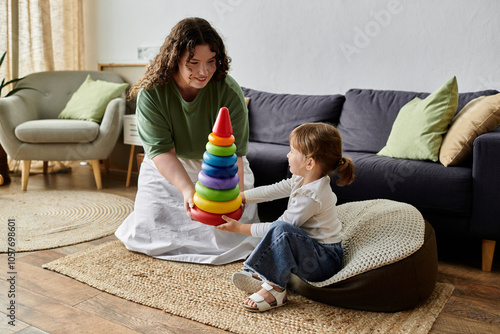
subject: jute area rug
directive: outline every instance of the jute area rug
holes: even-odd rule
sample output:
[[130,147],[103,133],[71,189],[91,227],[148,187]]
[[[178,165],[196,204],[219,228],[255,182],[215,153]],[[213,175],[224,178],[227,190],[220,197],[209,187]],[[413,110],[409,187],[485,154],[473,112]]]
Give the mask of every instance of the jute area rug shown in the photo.
[[120,196],[94,191],[54,191],[35,192],[29,191],[24,193],[4,195],[0,196],[0,253],[7,252],[9,232],[14,232],[15,242],[15,250],[19,252],[46,249],[70,245],[92,240],[112,234],[123,221],[133,211],[133,201]]
[[452,284],[438,283],[432,296],[423,304],[412,310],[395,313],[378,313],[344,309],[312,301],[296,294],[288,293],[289,301],[287,306],[259,314],[251,313],[244,310],[240,304],[247,296],[245,292],[238,290],[232,283],[230,275],[241,268],[241,262],[220,266],[214,266],[158,260],[145,255],[129,251],[118,241],[112,241],[59,259],[44,265],[43,267],[66,275],[108,293],[179,316],[235,333],[375,333],[427,333],[454,290]]

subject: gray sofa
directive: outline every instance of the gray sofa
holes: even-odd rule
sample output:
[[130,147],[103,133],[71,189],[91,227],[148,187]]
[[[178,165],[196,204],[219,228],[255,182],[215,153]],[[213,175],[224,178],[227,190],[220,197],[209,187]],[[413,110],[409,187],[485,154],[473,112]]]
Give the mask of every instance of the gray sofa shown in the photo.
[[[345,154],[353,159],[356,169],[356,178],[353,184],[345,187],[336,186],[333,179],[331,184],[340,204],[348,202],[372,199],[388,199],[408,203],[416,207],[434,228],[438,236],[442,233],[482,239],[489,247],[483,247],[483,270],[491,270],[495,241],[500,239],[500,206],[498,202],[500,195],[500,127],[475,139],[472,158],[458,166],[445,167],[438,162],[397,159],[377,155],[387,142],[394,121],[401,107],[416,97],[425,98],[430,93],[360,89],[351,89],[344,95],[307,95],[273,94],[242,87],[245,96],[250,98],[249,107],[250,138],[248,158],[255,177],[256,186],[270,184],[290,176],[286,155],[289,150],[288,135],[298,124],[321,121],[336,124],[343,137]],[[287,199],[274,202],[259,204],[259,214],[263,220],[274,220],[286,207]],[[458,111],[470,101],[479,96],[497,94],[496,89],[469,93],[460,93]]]

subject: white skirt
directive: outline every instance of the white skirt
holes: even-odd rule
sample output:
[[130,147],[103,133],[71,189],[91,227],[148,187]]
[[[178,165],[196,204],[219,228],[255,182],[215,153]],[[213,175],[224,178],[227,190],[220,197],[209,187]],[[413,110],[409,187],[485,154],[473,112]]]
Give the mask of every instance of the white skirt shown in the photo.
[[[160,174],[152,160],[146,157],[141,165],[134,210],[126,220],[120,225],[115,234],[129,250],[143,253],[160,259],[219,265],[245,259],[253,250],[260,240],[260,238],[219,230],[212,226],[195,221],[189,219],[183,209],[183,197],[177,189]],[[180,160],[194,184],[198,177],[202,160]],[[257,204],[245,205],[245,210],[240,222],[245,223],[258,223]],[[244,169],[244,181],[245,189],[253,189],[254,177],[246,157],[243,157]]]

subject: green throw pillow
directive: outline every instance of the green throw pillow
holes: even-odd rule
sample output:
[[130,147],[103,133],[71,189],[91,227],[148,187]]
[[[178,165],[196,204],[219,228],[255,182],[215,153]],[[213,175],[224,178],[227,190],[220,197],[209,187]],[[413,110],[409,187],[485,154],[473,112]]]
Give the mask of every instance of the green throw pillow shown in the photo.
[[458,106],[458,87],[456,77],[453,77],[437,90],[424,99],[416,98],[411,101],[401,108],[394,123],[386,145],[381,151],[376,154],[396,158],[420,160],[429,160],[437,162],[439,150],[443,139],[443,135],[447,132],[449,126]]
[[111,100],[120,96],[124,90],[128,87],[128,83],[121,83],[121,84],[98,80],[94,81],[89,74],[86,79],[76,92],[74,93],[62,112],[58,116],[59,119],[71,119],[92,121],[100,123],[103,117],[106,107]]

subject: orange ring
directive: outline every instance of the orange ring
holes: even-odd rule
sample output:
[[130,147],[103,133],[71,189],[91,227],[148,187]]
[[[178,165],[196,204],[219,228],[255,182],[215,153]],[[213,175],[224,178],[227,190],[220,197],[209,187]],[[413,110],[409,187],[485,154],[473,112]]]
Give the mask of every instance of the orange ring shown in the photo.
[[242,199],[240,195],[232,200],[220,202],[212,201],[203,198],[196,193],[195,193],[193,197],[194,204],[199,208],[204,211],[211,213],[219,214],[223,214],[235,211],[240,207],[242,203]]
[[218,136],[213,133],[210,133],[208,137],[209,142],[217,146],[230,146],[235,142],[235,138],[232,134],[230,137],[222,137]]

